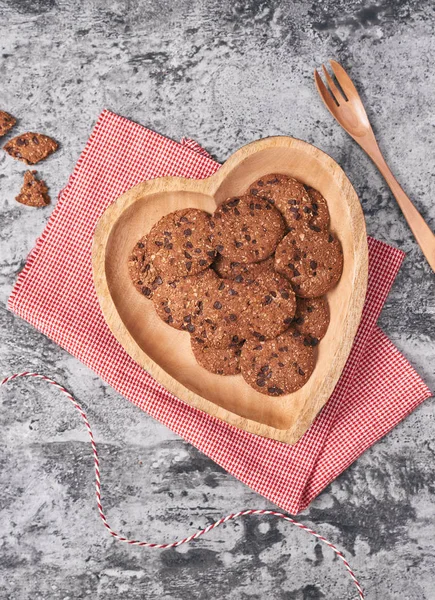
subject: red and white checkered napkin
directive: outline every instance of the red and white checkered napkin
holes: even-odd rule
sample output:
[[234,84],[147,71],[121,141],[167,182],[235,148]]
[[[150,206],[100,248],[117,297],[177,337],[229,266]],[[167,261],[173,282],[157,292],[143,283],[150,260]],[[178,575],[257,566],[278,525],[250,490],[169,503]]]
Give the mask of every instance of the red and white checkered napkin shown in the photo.
[[9,301],[9,308],[83,362],[128,399],[183,437],[235,476],[282,508],[294,514],[307,507],[314,497],[372,444],[384,435],[420,403],[432,394],[411,366],[375,324],[404,256],[402,252],[376,240],[369,239],[369,285],[362,321],[349,359],[331,398],[310,429],[294,447],[242,431],[189,406],[169,393],[131,359],[112,335],[100,310],[92,279],[91,251],[93,231],[100,216],[109,205],[125,191],[143,180],[167,175],[202,178],[213,174],[220,166],[192,141],[175,142],[106,110],[101,115],[67,185],[60,195],[57,205],[42,236],[38,241],[18,279]]

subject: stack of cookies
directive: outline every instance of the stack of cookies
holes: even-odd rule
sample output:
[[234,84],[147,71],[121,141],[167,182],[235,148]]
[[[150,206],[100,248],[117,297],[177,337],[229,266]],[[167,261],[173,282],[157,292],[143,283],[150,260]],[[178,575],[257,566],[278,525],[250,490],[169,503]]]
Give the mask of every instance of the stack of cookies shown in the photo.
[[250,186],[244,195],[229,199],[220,205],[213,215],[197,209],[190,208],[170,213],[158,221],[148,234],[137,242],[130,256],[128,266],[132,281],[137,290],[152,302],[159,317],[170,326],[190,333],[192,351],[198,363],[210,372],[222,375],[234,375],[241,373],[246,382],[259,392],[271,396],[279,396],[293,392],[304,385],[314,370],[317,346],[326,333],[329,322],[328,304],[325,295],[340,279],[343,266],[343,255],[340,241],[329,230],[329,213],[326,201],[319,192],[286,175],[273,174],[265,176]]

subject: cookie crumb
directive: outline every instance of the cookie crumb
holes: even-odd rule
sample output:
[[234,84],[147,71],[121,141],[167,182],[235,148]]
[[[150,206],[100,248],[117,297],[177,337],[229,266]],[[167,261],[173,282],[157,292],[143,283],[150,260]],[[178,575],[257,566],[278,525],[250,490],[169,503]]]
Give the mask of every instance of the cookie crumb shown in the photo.
[[18,196],[16,196],[16,201],[27,206],[36,207],[42,207],[48,205],[50,202],[50,198],[48,194],[48,189],[44,181],[36,179],[36,170],[32,171],[26,171],[24,175],[24,183]]
[[16,119],[13,116],[6,112],[0,110],[0,137],[4,136],[9,130],[13,128],[16,123]]
[[32,132],[28,132],[17,136],[5,144],[4,149],[10,156],[24,162],[29,165],[35,164],[46,158],[58,149],[58,143],[50,137],[42,134]]

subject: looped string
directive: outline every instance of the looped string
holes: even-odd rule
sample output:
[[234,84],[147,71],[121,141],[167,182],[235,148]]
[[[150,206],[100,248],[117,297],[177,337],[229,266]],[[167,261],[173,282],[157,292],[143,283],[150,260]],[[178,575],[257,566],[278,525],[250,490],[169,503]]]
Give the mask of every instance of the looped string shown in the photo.
[[252,515],[257,516],[269,515],[283,519],[298,528],[310,534],[330,548],[341,560],[358,591],[360,600],[365,600],[364,592],[348,562],[340,550],[324,537],[303,524],[283,513],[271,510],[259,509],[249,509],[230,514],[222,518],[203,529],[182,539],[173,542],[162,544],[136,540],[126,538],[114,531],[108,523],[102,507],[101,494],[100,467],[97,448],[90,424],[84,411],[80,405],[65,388],[49,377],[33,372],[24,372],[14,374],[3,379],[0,384],[3,385],[19,377],[31,377],[42,380],[56,387],[67,397],[80,414],[85,424],[89,435],[94,457],[95,479],[96,498],[99,514],[110,535],[119,541],[131,545],[164,550],[177,547],[194,540],[225,523],[238,518]]

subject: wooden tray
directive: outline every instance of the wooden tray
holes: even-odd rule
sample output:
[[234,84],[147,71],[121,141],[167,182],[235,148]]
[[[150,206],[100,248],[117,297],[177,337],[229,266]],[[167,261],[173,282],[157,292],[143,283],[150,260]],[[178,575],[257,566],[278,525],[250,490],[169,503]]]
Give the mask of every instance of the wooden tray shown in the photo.
[[[93,258],[94,282],[103,314],[112,332],[130,356],[171,392],[187,403],[246,431],[292,444],[304,434],[330,396],[347,360],[360,319],[366,291],[368,256],[365,221],[358,197],[346,175],[333,159],[310,144],[288,137],[269,137],[244,146],[229,158],[213,176],[201,180],[167,177],[144,182],[129,190],[107,209],[99,221],[94,235]],[[189,334],[171,328],[158,318],[151,302],[137,292],[130,281],[127,266],[128,255],[138,239],[149,231],[153,224],[168,212],[188,207],[196,207],[211,212],[228,197],[241,194],[255,180],[271,172],[288,174],[319,190],[327,199],[331,216],[331,230],[337,233],[344,250],[344,270],[340,282],[328,295],[331,319],[327,335],[318,347],[318,358],[314,372],[305,386],[296,392],[279,398],[264,396],[248,386],[240,375],[227,377],[211,374],[196,363],[190,347]]]

